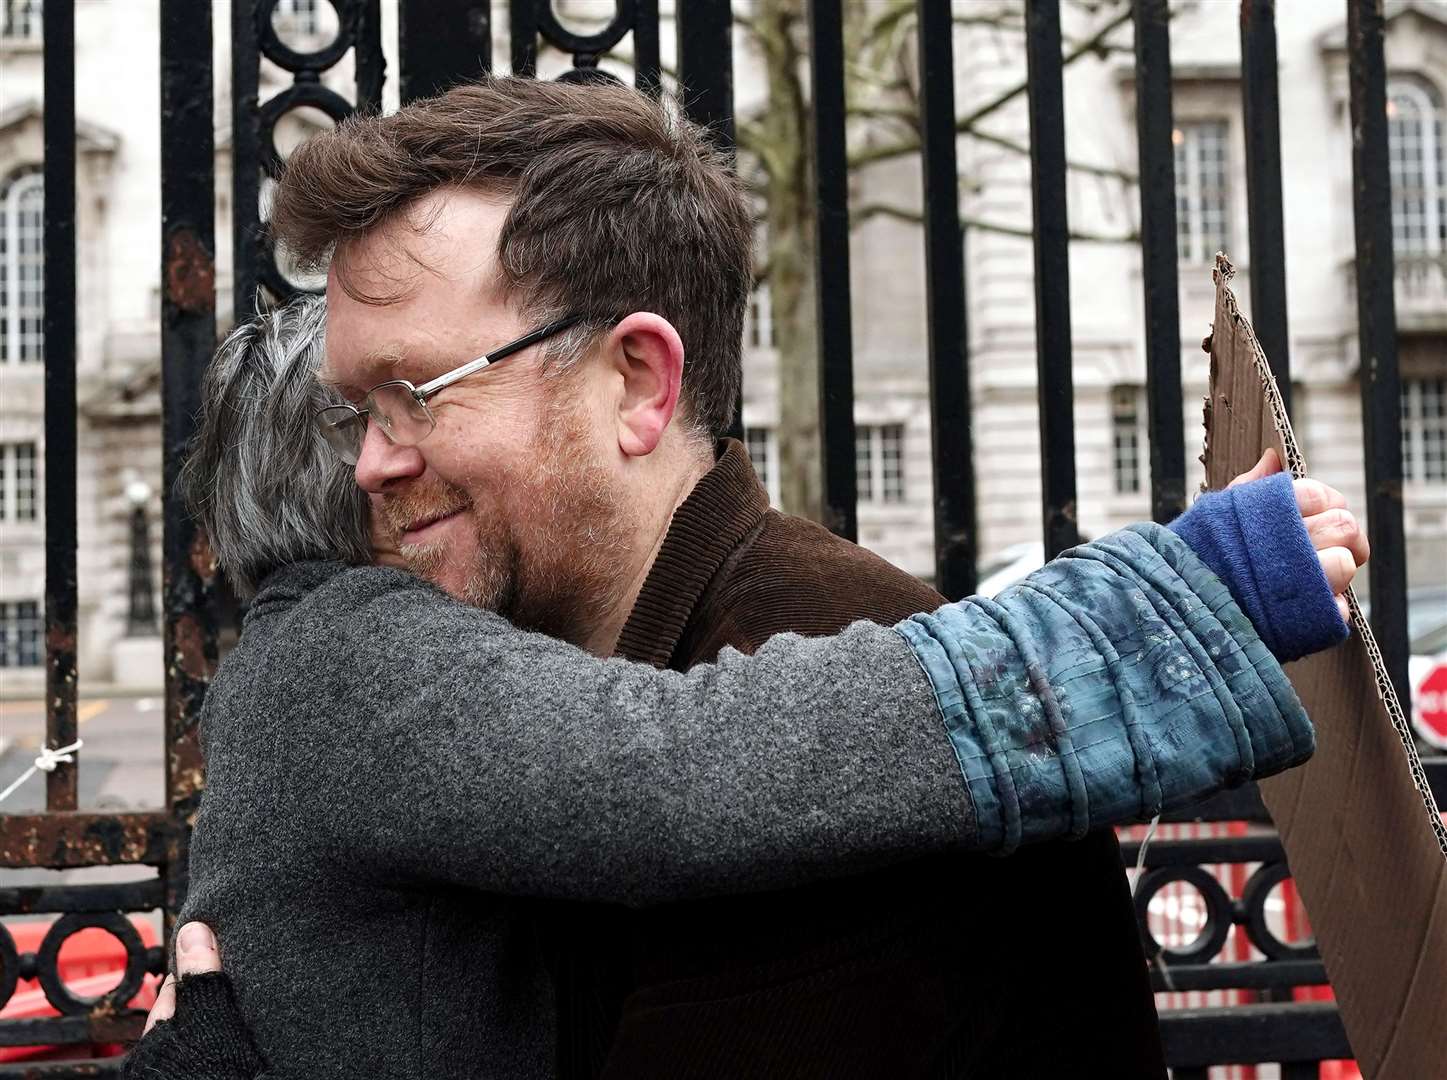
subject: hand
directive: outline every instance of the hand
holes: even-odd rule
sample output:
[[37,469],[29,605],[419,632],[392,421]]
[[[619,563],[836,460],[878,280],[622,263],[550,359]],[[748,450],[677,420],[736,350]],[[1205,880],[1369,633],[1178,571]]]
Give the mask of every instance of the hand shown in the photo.
[[126,1057],[121,1072],[122,1080],[260,1080],[267,1068],[251,1037],[227,976],[220,969],[220,959],[215,937],[206,925],[193,922],[182,927],[176,942],[179,979],[167,978],[147,1019],[144,1036]]
[[[1350,610],[1344,595],[1359,568],[1367,562],[1370,552],[1368,540],[1356,519],[1347,507],[1347,500],[1339,491],[1319,481],[1308,479],[1296,479],[1293,483],[1298,508],[1344,621],[1350,621]],[[1268,449],[1252,469],[1234,479],[1228,486],[1232,487],[1281,471],[1281,464],[1274,449]]]
[[[177,970],[182,978],[190,975],[221,971],[220,957],[214,934],[205,923],[193,922],[183,925],[177,936]],[[176,1002],[176,977],[168,973],[147,1018],[142,1035],[147,1034],[158,1021],[170,1020],[174,1017]]]

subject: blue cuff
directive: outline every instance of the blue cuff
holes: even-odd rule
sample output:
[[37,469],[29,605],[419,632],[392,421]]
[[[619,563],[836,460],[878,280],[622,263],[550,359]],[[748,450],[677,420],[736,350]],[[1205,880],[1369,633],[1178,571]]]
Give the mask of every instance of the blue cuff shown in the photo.
[[1290,475],[1282,472],[1223,491],[1202,495],[1189,510],[1169,526],[1225,584],[1272,653],[1281,662],[1295,660],[1344,641],[1351,631],[1340,613],[1297,506]]

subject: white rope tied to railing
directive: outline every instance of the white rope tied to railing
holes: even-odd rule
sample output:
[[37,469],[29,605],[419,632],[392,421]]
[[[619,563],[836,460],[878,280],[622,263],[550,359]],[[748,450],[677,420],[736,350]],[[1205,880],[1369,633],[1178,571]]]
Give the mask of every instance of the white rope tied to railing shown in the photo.
[[59,748],[44,747],[29,768],[0,794],[0,802],[4,801],[27,780],[38,771],[52,773],[58,765],[64,763],[69,764],[75,761],[74,753],[83,747],[83,740],[77,739],[73,744]]
[[[1131,887],[1131,891],[1133,898],[1138,890],[1141,878],[1144,872],[1144,867],[1147,851],[1154,837],[1161,818],[1159,812],[1152,819],[1139,847],[1135,868],[1137,875]],[[1174,991],[1174,987],[1167,967],[1163,960],[1162,950],[1158,950],[1153,960],[1158,969],[1164,984],[1168,990]]]

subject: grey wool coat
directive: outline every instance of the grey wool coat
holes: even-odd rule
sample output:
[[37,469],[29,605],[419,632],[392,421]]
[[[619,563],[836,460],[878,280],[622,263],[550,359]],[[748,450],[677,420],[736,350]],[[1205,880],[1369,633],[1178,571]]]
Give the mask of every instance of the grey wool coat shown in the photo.
[[[944,850],[995,850],[1153,814],[1233,782],[1278,771],[1311,753],[1311,729],[1283,674],[1219,580],[1166,529],[1140,525],[1057,561],[994,604],[957,603],[893,629],[860,622],[832,639],[780,635],[750,658],[730,651],[684,674],[594,656],[451,601],[429,585],[398,571],[308,562],[272,574],[250,608],[241,641],[218,670],[201,716],[208,777],[191,849],[191,890],[182,919],[202,918],[218,931],[224,963],[272,1077],[550,1077],[555,1002],[526,911],[532,896],[648,903],[795,884]],[[1049,647],[1021,648],[1021,633]]]

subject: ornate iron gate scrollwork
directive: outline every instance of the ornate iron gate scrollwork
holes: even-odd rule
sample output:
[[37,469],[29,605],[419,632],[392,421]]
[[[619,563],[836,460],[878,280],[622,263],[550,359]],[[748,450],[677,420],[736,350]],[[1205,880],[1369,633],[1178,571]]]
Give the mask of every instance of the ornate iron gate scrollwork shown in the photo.
[[[10,930],[0,925],[0,1005],[11,999],[20,980],[37,980],[59,1017],[0,1021],[0,1047],[121,1042],[138,1036],[143,1016],[124,1007],[141,978],[164,970],[163,948],[145,945],[125,915],[161,910],[168,935],[186,892],[186,844],[203,779],[195,726],[215,659],[217,577],[208,545],[172,498],[164,515],[166,796],[159,809],[113,814],[77,810],[76,765],[63,764],[47,777],[45,813],[0,815],[0,867],[152,867],[154,877],[117,884],[0,887],[0,915],[60,915],[34,949],[22,952]],[[1222,1060],[1285,1060],[1284,1075],[1314,1075],[1313,1060],[1347,1053],[1339,1021],[1330,1005],[1287,1001],[1294,987],[1322,982],[1321,963],[1310,946],[1281,940],[1266,923],[1267,898],[1289,874],[1259,802],[1249,791],[1213,799],[1202,819],[1256,822],[1250,835],[1157,840],[1147,852],[1136,901],[1144,930],[1151,897],[1179,882],[1194,883],[1204,898],[1207,925],[1195,944],[1165,949],[1148,937],[1157,989],[1248,989],[1267,999],[1250,1009],[1188,1010],[1164,1018],[1167,1052],[1183,1080]],[[335,12],[336,35],[307,52],[287,43],[274,21],[282,0],[231,0],[232,311],[241,317],[298,289],[263,229],[262,188],[280,172],[277,126],[294,110],[312,107],[333,120],[382,107],[385,70],[380,0],[325,0]],[[216,341],[212,5],[202,0],[161,0],[162,169],[161,328],[165,482],[169,491],[191,435],[198,383]],[[917,54],[921,75],[921,142],[937,581],[952,598],[973,589],[975,513],[963,246],[955,160],[954,49],[949,2],[918,0]],[[45,0],[46,268],[47,746],[64,747],[76,738],[75,156],[59,148],[74,146],[74,0]],[[1128,17],[1134,22],[1153,517],[1165,521],[1185,505],[1168,8],[1165,0],[1135,0]],[[1024,0],[1038,268],[1037,333],[1043,414],[1044,519],[1053,549],[1075,536],[1074,422],[1067,393],[1071,363],[1059,0]],[[573,31],[546,0],[398,0],[398,85],[402,102],[439,92],[491,67],[493,17],[507,10],[512,70],[535,76],[542,47],[560,50],[582,78],[627,41],[636,85],[654,95],[663,86],[658,0],[615,0],[612,19],[594,32]],[[846,118],[841,97],[845,21],[840,0],[813,0],[807,11],[808,54],[817,61],[811,105],[820,282],[832,283],[818,309],[826,502],[837,531],[854,531],[854,503]],[[1248,198],[1253,249],[1281,248],[1281,175],[1273,2],[1242,3],[1243,76],[1251,146]],[[678,0],[675,6],[681,107],[726,149],[734,147],[732,13],[726,0]],[[1356,185],[1361,313],[1379,369],[1396,372],[1385,157],[1371,181]],[[1373,527],[1400,541],[1402,513],[1395,398],[1364,382]],[[1344,0],[1353,56],[1352,98],[1374,147],[1385,144],[1384,90],[1383,25],[1376,0]],[[95,1002],[79,998],[59,979],[58,956],[67,938],[88,927],[113,933],[126,954],[121,984]],[[1378,546],[1372,566],[1383,648],[1399,668],[1407,657],[1400,543]],[[1262,309],[1286,293],[1282,262],[1265,260],[1252,280]],[[113,1061],[26,1066],[26,1076],[114,1076]],[[1231,926],[1240,926],[1265,960],[1220,963]],[[1260,864],[1234,896],[1203,864]],[[355,68],[351,101],[326,79],[349,55]],[[263,62],[290,76],[290,83],[261,100]],[[1288,388],[1284,319],[1272,355]],[[1439,759],[1427,769],[1440,797],[1447,792],[1447,766]],[[1122,852],[1133,863],[1139,844],[1127,841]]]
[[[310,106],[338,123],[356,110],[380,111],[385,67],[380,34],[380,0],[332,0],[339,21],[335,37],[311,52],[300,52],[283,41],[274,22],[279,0],[236,0],[232,7],[231,48],[232,77],[234,310],[239,317],[256,308],[261,288],[273,299],[288,298],[299,287],[282,273],[260,217],[262,177],[275,181],[284,163],[276,145],[277,123],[289,112]],[[323,73],[338,65],[350,52],[354,53],[355,101],[350,101],[320,81]],[[294,77],[292,84],[262,102],[258,100],[260,62],[263,57]]]

